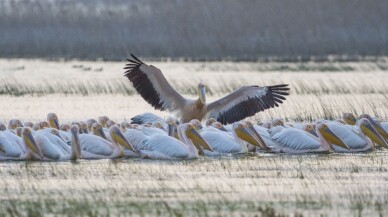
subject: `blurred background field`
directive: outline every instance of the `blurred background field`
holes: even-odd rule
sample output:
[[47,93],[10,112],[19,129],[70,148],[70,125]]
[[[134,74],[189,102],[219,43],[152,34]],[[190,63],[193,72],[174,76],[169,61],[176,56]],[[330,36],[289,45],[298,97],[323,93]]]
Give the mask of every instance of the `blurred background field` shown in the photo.
[[[384,119],[388,118],[388,63],[386,58],[382,58],[378,61],[348,62],[247,62],[149,62],[160,68],[177,91],[191,98],[195,98],[198,81],[204,81],[208,87],[209,102],[233,91],[243,85],[271,85],[281,83],[289,83],[291,88],[291,94],[283,106],[260,113],[250,119],[260,121],[266,121],[274,117],[280,117],[292,121],[310,121],[322,118],[331,119],[340,117],[343,112],[352,112],[358,115],[363,113],[367,113]],[[168,113],[156,111],[137,94],[130,83],[123,75],[125,62],[53,61],[18,59],[7,60],[3,58],[0,62],[0,115],[4,121],[16,117],[35,121],[44,118],[47,113],[55,112],[64,120],[95,118],[101,115],[105,114],[117,121],[130,118],[137,114],[147,111],[156,113],[167,118]]]
[[[207,101],[212,101],[244,85],[270,85],[282,83],[290,83],[291,93],[281,107],[256,114],[250,120],[261,122],[277,117],[290,121],[312,121],[323,118],[332,119],[340,117],[344,111],[358,115],[366,113],[384,120],[388,120],[388,0],[324,0],[259,0],[255,1],[211,0],[195,0],[191,1],[173,0],[154,1],[96,0],[62,0],[48,1],[26,0],[1,0],[0,5],[0,121],[7,123],[12,117],[25,121],[44,121],[48,112],[55,112],[63,123],[106,115],[116,121],[128,120],[135,115],[145,112],[152,112],[166,118],[168,113],[156,111],[139,96],[125,77],[123,68],[130,53],[161,69],[174,89],[188,97],[196,97],[196,86],[200,80],[207,84]],[[75,163],[65,162],[0,162],[0,216],[269,216],[386,216],[388,212],[388,180],[387,151],[379,149],[369,153],[291,156],[258,153],[247,156],[216,158],[203,158],[191,161],[155,161],[139,159],[81,161]]]

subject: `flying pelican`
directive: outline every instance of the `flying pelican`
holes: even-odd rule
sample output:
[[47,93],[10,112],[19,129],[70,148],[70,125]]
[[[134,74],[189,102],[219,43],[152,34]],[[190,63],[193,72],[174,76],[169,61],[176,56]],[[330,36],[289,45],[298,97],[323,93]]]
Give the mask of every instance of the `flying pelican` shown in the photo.
[[156,109],[164,111],[167,110],[171,112],[175,112],[180,119],[180,123],[186,123],[193,119],[197,119],[201,121],[204,117],[210,118],[214,118],[218,121],[223,124],[233,123],[255,114],[260,111],[278,106],[285,100],[284,96],[289,95],[289,91],[288,84],[284,84],[271,86],[245,86],[222,98],[211,103],[206,103],[205,89],[205,85],[199,82],[198,91],[199,98],[196,100],[186,99],[174,90],[163,75],[159,69],[151,65],[147,65],[132,54],[133,59],[128,59],[129,62],[124,69],[128,70],[123,74],[130,80],[137,91],[144,99]]
[[273,151],[278,152],[283,152],[293,154],[328,152],[330,151],[331,143],[348,149],[350,148],[340,140],[328,127],[325,123],[319,123],[317,126],[317,132],[318,138],[314,136],[309,133],[299,129],[293,128],[289,128],[281,126],[273,126],[269,131],[272,139],[275,141],[276,145]]

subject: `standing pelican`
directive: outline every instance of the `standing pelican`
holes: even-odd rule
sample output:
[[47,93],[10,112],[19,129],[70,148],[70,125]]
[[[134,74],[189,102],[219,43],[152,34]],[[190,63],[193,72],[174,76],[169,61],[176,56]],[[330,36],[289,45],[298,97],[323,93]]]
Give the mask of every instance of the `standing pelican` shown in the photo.
[[137,91],[144,99],[156,109],[164,111],[167,110],[171,112],[175,112],[180,119],[180,123],[186,123],[193,119],[201,120],[206,117],[215,119],[223,124],[233,123],[255,114],[260,111],[271,108],[276,107],[285,100],[284,96],[289,95],[289,91],[288,84],[284,84],[271,86],[245,86],[222,98],[211,103],[206,103],[205,86],[203,83],[199,83],[198,88],[199,99],[195,100],[187,99],[175,91],[165,78],[160,70],[154,66],[145,64],[132,54],[133,59],[128,59],[129,63],[125,67],[127,70],[124,75],[130,80]]

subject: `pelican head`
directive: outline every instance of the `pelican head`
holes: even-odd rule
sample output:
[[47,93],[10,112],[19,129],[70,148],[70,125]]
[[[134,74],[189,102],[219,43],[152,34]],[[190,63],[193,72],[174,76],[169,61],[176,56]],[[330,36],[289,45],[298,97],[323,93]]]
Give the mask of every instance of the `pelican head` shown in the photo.
[[109,132],[111,136],[111,137],[115,143],[120,145],[132,151],[136,152],[136,150],[134,148],[124,136],[121,131],[119,127],[114,125],[109,128]]
[[191,123],[196,129],[197,130],[199,131],[202,130],[203,127],[201,123],[198,119],[193,119],[190,121],[190,125]]
[[0,131],[5,131],[6,129],[6,127],[4,123],[0,123]]
[[365,135],[375,143],[376,143],[383,147],[388,148],[387,140],[386,142],[373,126],[371,122],[367,119],[365,118],[361,118],[361,119],[357,121],[357,124]]
[[59,129],[59,125],[58,116],[54,113],[49,113],[47,116],[47,121],[51,127],[52,128]]
[[204,149],[209,151],[213,151],[213,150],[207,142],[198,132],[192,124],[188,123],[181,125],[181,129],[183,132],[192,142],[197,148],[198,150],[202,150],[199,148],[204,148]]
[[81,129],[83,132],[83,133],[88,134],[89,132],[87,124],[83,121],[78,122],[80,123]]
[[239,138],[255,146],[259,147],[263,149],[268,149],[268,148],[263,141],[259,141],[259,140],[249,128],[244,124],[239,122],[235,122],[232,126],[233,126],[233,130],[234,130],[238,138]]
[[44,121],[43,121],[41,122],[40,123],[40,128],[42,129],[46,128],[50,128],[50,126],[48,122]]
[[28,128],[23,128],[21,134],[22,134],[22,138],[27,148],[32,151],[32,152],[36,154],[42,159],[43,159],[43,154],[40,148],[37,144],[34,138],[33,138],[31,130]]
[[252,134],[256,138],[259,143],[261,148],[266,150],[270,150],[270,148],[266,145],[264,141],[260,135],[256,130],[253,125],[253,123],[249,121],[245,121],[245,124],[248,128]]
[[270,123],[270,127],[281,126],[285,127],[284,126],[284,122],[280,119],[276,118],[277,119],[273,119]]
[[324,138],[325,139],[330,143],[328,144],[334,144],[340,147],[350,150],[350,148],[339,138],[333,133],[325,123],[319,123],[316,127],[319,132]]
[[37,131],[41,129],[40,122],[34,124],[33,125],[32,129],[35,131]]
[[343,117],[343,120],[346,124],[351,125],[356,125],[357,120],[355,116],[353,114],[349,113],[344,113],[342,119]]
[[33,127],[33,123],[31,122],[27,122],[29,121],[25,122],[24,122],[23,126],[26,127],[32,128]]
[[107,116],[100,116],[102,117],[98,117],[98,122],[103,126],[101,127],[106,127],[106,124],[109,119]]
[[206,124],[207,128],[208,126],[212,126],[213,123],[217,121],[215,118],[210,118],[206,120]]
[[75,160],[80,158],[81,156],[81,149],[79,137],[79,127],[76,125],[69,126],[70,127],[69,129],[71,133],[72,137],[71,138],[71,143],[72,147],[71,152],[72,150],[71,160]]
[[131,128],[131,126],[129,122],[125,121],[123,121],[122,123],[121,121],[120,127],[122,132],[125,132],[127,128]]
[[112,121],[114,120],[109,120],[107,121],[106,122],[106,127],[109,128],[114,125],[116,125],[116,122]]
[[50,128],[50,133],[58,137],[63,141],[66,141],[60,136],[62,135],[60,135],[58,130],[54,128],[52,128],[51,130]]
[[318,136],[315,131],[314,126],[311,124],[306,124],[303,126],[303,130],[307,132],[316,137],[318,137]]
[[23,127],[23,125],[21,121],[17,119],[12,119],[9,121],[8,128],[8,129],[13,130],[14,130],[18,127]]
[[72,127],[68,124],[61,124],[60,126],[60,130],[68,132],[71,128]]
[[103,139],[107,140],[107,138],[103,130],[103,129],[102,125],[98,123],[94,123],[92,126],[92,132],[94,135],[102,137]]
[[88,119],[86,122],[89,132],[90,130],[91,132],[91,128],[93,123],[97,123],[98,122],[94,119]]
[[84,133],[81,125],[80,122],[76,121],[74,121],[70,124],[73,125],[77,125],[79,129],[79,133],[82,134]]
[[175,138],[179,139],[178,133],[177,131],[177,127],[176,120],[174,118],[170,117],[168,117],[166,121],[168,125],[168,135]]
[[199,98],[200,102],[204,105],[206,104],[206,94],[205,96],[206,90],[206,85],[201,82],[198,85],[198,90]]
[[227,131],[223,125],[219,122],[215,121],[217,122],[214,122],[210,125],[213,127],[222,131],[228,132]]
[[382,137],[387,140],[388,138],[388,132],[386,132],[379,122],[378,122],[371,117],[370,115],[366,114],[362,114],[361,116],[360,114],[360,119],[363,118],[364,118],[368,119],[373,126]]

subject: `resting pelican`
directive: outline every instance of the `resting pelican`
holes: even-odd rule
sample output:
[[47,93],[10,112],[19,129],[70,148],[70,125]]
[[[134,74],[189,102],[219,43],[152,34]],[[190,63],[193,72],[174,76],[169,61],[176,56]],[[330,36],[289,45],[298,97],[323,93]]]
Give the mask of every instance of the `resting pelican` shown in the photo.
[[285,100],[284,96],[289,95],[289,91],[288,84],[284,84],[271,86],[244,86],[223,98],[211,103],[206,104],[205,89],[205,85],[201,83],[198,86],[199,99],[195,100],[186,99],[174,90],[163,75],[159,69],[151,65],[147,65],[132,54],[133,59],[128,59],[129,63],[125,67],[126,70],[125,75],[132,83],[139,94],[150,104],[156,109],[164,111],[165,110],[176,113],[179,118],[181,123],[186,123],[193,119],[197,119],[201,121],[204,117],[210,118],[214,118],[223,124],[233,123],[255,114],[260,111],[278,106]]
[[[80,152],[80,148],[77,143],[72,143],[70,148],[61,138],[59,134],[56,129],[52,128],[53,129],[45,129],[34,132],[29,140],[38,147],[43,157],[43,160],[75,160],[79,158]],[[78,128],[72,127],[71,130],[72,132],[74,129],[78,130]]]
[[[81,146],[82,152],[82,158],[89,159],[93,159],[116,158],[125,156],[122,147],[131,150],[134,154],[137,151],[133,147],[120,131],[119,127],[115,126],[111,126],[109,129],[109,133],[112,140],[111,142],[99,136],[88,134],[79,134],[79,141]],[[100,131],[100,127],[97,131]],[[96,125],[96,123],[92,125]]]
[[[135,149],[139,151],[143,157],[147,158],[156,159],[188,159],[195,158],[199,157],[198,153],[199,151],[193,142],[198,145],[202,148],[206,150],[212,150],[209,145],[198,133],[193,125],[189,124],[182,124],[184,125],[179,125],[177,130],[179,139],[165,135],[167,134],[159,129],[153,130],[147,127],[136,127],[131,129],[127,129],[124,134],[127,139],[134,145]],[[171,124],[174,124],[171,120]]]
[[33,127],[33,123],[28,121],[26,122],[24,122],[23,126],[26,127],[32,128]]
[[369,120],[365,118],[362,118],[356,122],[357,132],[351,128],[347,128],[346,125],[335,123],[326,123],[333,132],[335,134],[351,149],[349,150],[341,147],[333,146],[333,149],[337,152],[360,152],[367,151],[373,149],[373,145],[371,140],[376,143],[383,147],[388,148],[388,144],[375,129],[372,125]]
[[273,151],[278,152],[283,152],[293,154],[311,153],[328,152],[330,151],[331,144],[335,144],[344,148],[349,149],[349,147],[345,144],[329,129],[327,125],[323,123],[319,123],[317,126],[317,132],[318,138],[302,130],[294,128],[289,128],[281,126],[276,126],[272,127],[269,131],[272,139],[275,141],[276,145]]
[[201,132],[201,136],[207,141],[214,151],[216,153],[211,153],[204,151],[205,155],[226,154],[231,154],[246,153],[249,151],[248,148],[247,143],[258,147],[263,148],[263,144],[258,140],[245,124],[238,122],[233,123],[231,132],[228,132],[218,129],[223,127],[221,123],[217,122],[213,122],[212,126],[204,128]]
[[43,155],[40,149],[36,144],[29,128],[17,128],[22,130],[21,134],[22,138],[18,137],[12,133],[9,133],[8,136],[5,134],[0,135],[0,160],[34,160],[32,159],[43,160]]
[[359,117],[361,118],[365,118],[369,120],[373,126],[382,137],[387,141],[388,141],[388,131],[385,130],[380,123],[371,117],[371,116],[367,114],[363,114]]

